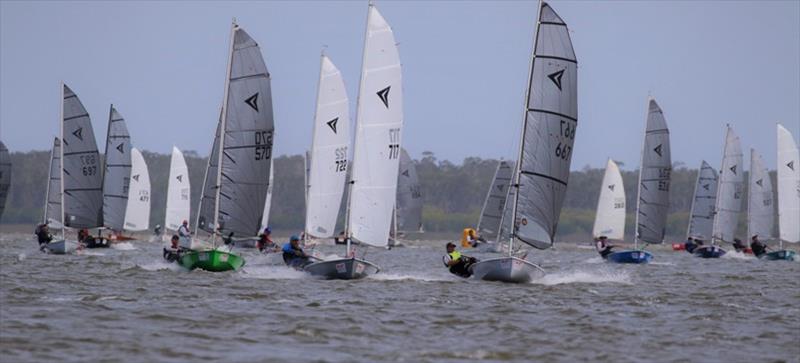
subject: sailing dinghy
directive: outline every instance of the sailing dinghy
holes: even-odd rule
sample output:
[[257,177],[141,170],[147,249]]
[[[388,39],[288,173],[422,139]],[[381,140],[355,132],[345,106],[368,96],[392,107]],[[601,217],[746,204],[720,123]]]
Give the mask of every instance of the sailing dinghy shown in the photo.
[[198,218],[197,228],[208,233],[211,241],[206,242],[216,248],[201,248],[182,253],[177,263],[190,270],[197,268],[214,272],[240,269],[245,263],[243,258],[231,252],[231,246],[217,247],[218,236],[230,241],[237,237],[250,237],[258,234],[269,183],[274,127],[270,81],[270,77],[258,45],[249,35],[234,22],[232,28],[226,81],[221,115],[207,168]]
[[711,245],[696,248],[693,253],[696,257],[709,258],[719,258],[727,252],[715,244],[719,241],[733,243],[743,202],[742,198],[744,186],[743,156],[738,136],[728,124],[723,155],[722,167],[719,173],[719,184],[717,190],[715,213],[712,229]]
[[795,252],[783,248],[783,242],[800,243],[800,195],[800,152],[790,132],[778,123],[777,128],[777,161],[778,217],[780,249],[766,254],[762,258],[768,260],[793,260],[797,258]]
[[524,113],[519,154],[516,170],[514,186],[517,190],[514,196],[512,218],[514,225],[513,237],[509,239],[508,256],[480,261],[472,265],[473,276],[478,279],[509,282],[527,282],[546,274],[541,267],[514,255],[513,242],[517,240],[538,249],[546,249],[552,247],[560,213],[566,192],[577,123],[577,62],[567,25],[547,3],[541,2],[534,41]]
[[690,219],[687,232],[687,239],[709,240],[712,234],[714,214],[718,181],[718,173],[703,159],[697,176],[690,213]]
[[[368,6],[367,26],[363,54],[362,69],[357,106],[356,131],[349,189],[345,230],[347,244],[345,257],[308,264],[304,269],[313,275],[327,279],[358,279],[379,272],[380,268],[373,263],[356,257],[351,244],[356,243],[383,248],[387,247],[396,197],[399,165],[401,133],[403,122],[403,95],[401,67],[397,45],[391,28],[375,6],[371,2]],[[317,158],[314,154],[312,161]]]
[[[130,136],[124,119],[112,104],[110,107],[105,150],[105,162],[103,174],[103,219],[104,225],[110,232],[109,239],[118,240],[128,240],[133,239],[122,235],[125,224],[131,177],[131,147]],[[96,247],[108,247],[108,240],[102,239],[103,243]]]
[[595,240],[602,237],[612,240],[623,241],[626,215],[626,203],[624,186],[622,177],[619,169],[617,165],[613,160],[609,158],[607,164],[601,186],[592,234]]
[[51,231],[57,229],[62,231],[62,238],[55,240],[42,247],[44,251],[56,254],[64,254],[73,252],[78,249],[79,243],[73,240],[66,240],[63,236],[63,222],[61,170],[62,169],[61,158],[61,141],[57,136],[53,142],[50,159],[47,189],[45,203],[43,223],[50,227]]

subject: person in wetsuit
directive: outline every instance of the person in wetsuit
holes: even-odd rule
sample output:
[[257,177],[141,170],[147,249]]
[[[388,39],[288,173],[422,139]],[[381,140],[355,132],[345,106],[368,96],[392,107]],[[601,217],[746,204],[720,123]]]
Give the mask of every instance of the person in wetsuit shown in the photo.
[[298,236],[294,235],[290,237],[290,241],[284,245],[282,249],[283,255],[283,259],[286,265],[297,269],[301,269],[305,266],[311,263],[309,255],[307,255],[299,245],[300,239]]
[[45,223],[46,224],[41,224],[36,228],[35,232],[40,249],[44,250],[44,247],[53,240],[53,237],[49,230],[49,226]]
[[742,253],[747,249],[747,245],[744,244],[740,239],[736,238],[734,238],[734,241],[733,246],[736,252],[740,252]]
[[689,237],[686,242],[685,245],[685,251],[691,254],[692,253],[699,247],[703,246],[704,244],[702,240],[698,238],[695,238]]
[[178,235],[173,235],[171,238],[171,244],[169,248],[164,247],[163,252],[163,258],[169,262],[174,262],[180,259],[181,255],[182,249],[179,245],[180,240]]
[[750,248],[752,249],[753,253],[756,257],[760,257],[765,254],[767,253],[767,245],[762,242],[758,239],[758,235],[754,235],[751,240],[751,243]]
[[471,266],[479,261],[476,258],[463,255],[455,249],[455,244],[448,242],[446,247],[447,254],[443,258],[443,262],[452,274],[462,277],[467,278],[472,275]]
[[271,238],[271,228],[267,227],[261,235],[259,235],[259,240],[257,243],[257,247],[260,252],[267,253],[277,252],[280,248]]
[[604,259],[613,252],[612,250],[617,246],[612,245],[607,242],[607,236],[601,236],[595,239],[595,246],[597,251]]

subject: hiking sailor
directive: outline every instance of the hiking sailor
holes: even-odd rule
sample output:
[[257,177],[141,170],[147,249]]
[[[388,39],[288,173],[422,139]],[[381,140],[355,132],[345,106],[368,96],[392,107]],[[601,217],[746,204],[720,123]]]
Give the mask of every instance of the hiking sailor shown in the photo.
[[292,268],[300,269],[312,262],[309,259],[309,255],[306,254],[299,245],[300,238],[296,235],[292,235],[288,243],[284,244],[282,249],[283,255],[283,259],[287,266],[294,267]]
[[446,268],[447,266],[450,272],[455,275],[466,278],[470,277],[472,274],[471,268],[474,263],[479,262],[476,258],[463,255],[455,249],[455,244],[448,242],[446,246],[447,254],[443,256],[443,262]]
[[595,240],[596,246],[595,244],[596,249],[601,256],[604,260],[608,255],[612,253],[612,249],[617,246],[612,245],[607,242],[607,236],[601,236]]

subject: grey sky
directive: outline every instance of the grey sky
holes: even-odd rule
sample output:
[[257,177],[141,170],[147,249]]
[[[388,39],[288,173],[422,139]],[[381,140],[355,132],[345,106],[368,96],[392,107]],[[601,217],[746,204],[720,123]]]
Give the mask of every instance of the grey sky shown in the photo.
[[[310,145],[321,46],[328,45],[327,53],[344,73],[354,118],[366,13],[366,1],[332,2],[30,2],[1,1],[0,6],[0,137],[12,151],[47,149],[58,129],[60,79],[76,91],[91,114],[99,146],[103,145],[110,102],[126,117],[135,146],[167,154],[173,145],[205,155],[209,152],[223,91],[230,22],[233,16],[260,44],[272,76],[276,123],[276,154],[299,154]],[[800,135],[800,2],[551,1],[553,7],[569,25],[579,63],[579,124],[572,169],[590,165],[602,168],[608,156],[626,163],[625,170],[638,165],[648,93],[655,97],[664,110],[671,132],[673,159],[697,168],[702,157],[716,167],[720,164],[725,123],[731,123],[742,139],[743,149],[758,148],[770,168],[775,168],[775,122],[781,121],[797,139]],[[469,156],[512,158],[516,151],[537,7],[537,1],[488,2],[375,1],[394,30],[404,68],[405,122],[403,144],[415,158],[427,149],[456,163]]]

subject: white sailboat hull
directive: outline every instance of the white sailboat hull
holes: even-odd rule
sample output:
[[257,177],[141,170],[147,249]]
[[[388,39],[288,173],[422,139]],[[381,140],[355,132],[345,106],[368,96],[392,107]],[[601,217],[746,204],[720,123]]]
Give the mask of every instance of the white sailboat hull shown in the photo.
[[69,254],[75,252],[78,248],[78,241],[62,240],[57,240],[59,241],[52,242],[45,245],[44,248],[45,252],[53,254]]
[[478,262],[472,266],[473,278],[489,281],[496,281],[518,283],[526,283],[544,276],[545,272],[542,268],[532,263],[522,259],[514,257],[501,257]]

